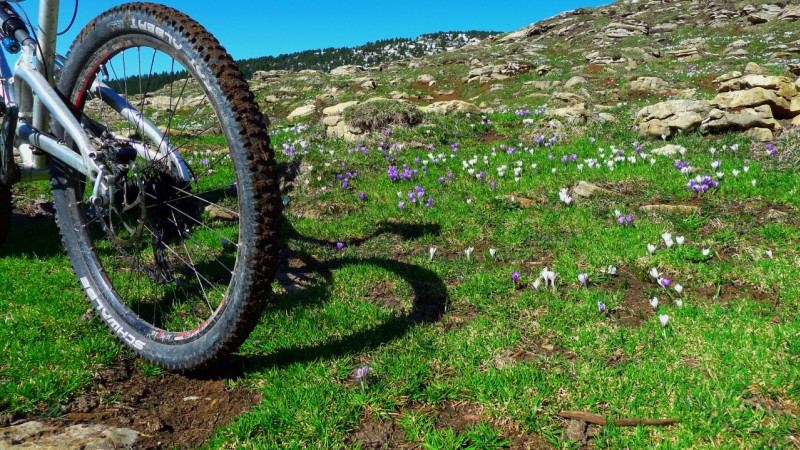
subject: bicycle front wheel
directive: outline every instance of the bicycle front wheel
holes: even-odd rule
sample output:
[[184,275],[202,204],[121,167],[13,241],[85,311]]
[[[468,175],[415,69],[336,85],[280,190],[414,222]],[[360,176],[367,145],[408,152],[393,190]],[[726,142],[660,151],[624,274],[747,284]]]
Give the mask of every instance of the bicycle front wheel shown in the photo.
[[[52,182],[55,209],[63,239],[79,282],[103,321],[122,342],[151,363],[169,369],[183,370],[201,367],[237,348],[256,324],[269,296],[277,260],[280,200],[266,123],[237,65],[212,35],[189,17],[173,9],[149,3],[131,3],[110,10],[89,23],[73,44],[58,80],[58,89],[75,109],[98,153],[115,178],[98,189],[86,177],[54,161]],[[71,141],[57,126],[56,133]],[[104,196],[105,202],[90,201]]]

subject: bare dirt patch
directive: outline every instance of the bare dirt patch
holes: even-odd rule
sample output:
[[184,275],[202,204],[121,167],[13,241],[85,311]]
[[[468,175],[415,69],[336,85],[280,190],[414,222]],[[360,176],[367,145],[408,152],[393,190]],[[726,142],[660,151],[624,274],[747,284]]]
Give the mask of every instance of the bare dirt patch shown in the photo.
[[403,414],[425,415],[433,419],[433,429],[452,429],[454,433],[461,434],[481,423],[489,424],[497,429],[500,435],[509,445],[503,448],[520,449],[547,449],[552,448],[544,439],[537,435],[524,432],[514,421],[492,418],[487,415],[481,405],[465,401],[446,401],[439,405],[412,403],[395,413],[391,413],[386,417],[377,417],[371,414],[366,415],[345,442],[350,446],[360,445],[366,449],[413,449],[420,448],[419,444],[407,440],[406,431],[397,421]]
[[[56,420],[45,420],[55,433],[75,425],[96,424],[134,430],[140,432],[132,448],[141,449],[178,448],[196,448],[202,445],[216,428],[220,427],[262,400],[262,395],[257,392],[227,387],[222,380],[205,380],[172,373],[148,377],[137,366],[133,360],[125,359],[94,373],[94,383],[87,393],[74,399],[67,404],[64,414]],[[32,416],[13,421],[17,424],[33,420]]]
[[608,310],[607,314],[612,318],[629,327],[637,327],[643,325],[654,314],[653,309],[650,305],[646,296],[643,282],[632,272],[624,268],[618,268],[617,274],[610,277],[602,283],[603,288],[612,291],[620,293],[622,297],[618,303]]

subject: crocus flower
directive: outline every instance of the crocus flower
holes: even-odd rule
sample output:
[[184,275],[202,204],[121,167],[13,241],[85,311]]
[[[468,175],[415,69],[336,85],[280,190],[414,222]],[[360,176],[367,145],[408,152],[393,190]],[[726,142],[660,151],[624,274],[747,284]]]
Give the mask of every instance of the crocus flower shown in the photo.
[[511,274],[511,278],[514,283],[515,283],[519,280],[520,276],[520,272],[512,272]]
[[342,250],[344,248],[345,244],[342,242],[337,242],[337,248],[338,250]]
[[540,278],[536,278],[532,283],[532,287],[537,290],[538,290],[541,284],[542,279]]
[[656,297],[654,297],[649,300],[650,305],[653,307],[654,311],[655,310],[657,309],[659,302],[658,298]]
[[496,256],[497,250],[495,248],[491,248],[490,247],[489,252],[492,258],[495,258]]
[[673,288],[679,295],[682,294],[683,289],[682,285],[676,283],[673,287]]
[[683,302],[682,299],[677,299],[675,302],[676,304],[679,308],[683,306]]
[[677,236],[675,239],[676,243],[680,246],[682,246],[683,245],[685,241],[685,237],[683,236]]
[[578,275],[578,279],[582,286],[585,287],[587,286],[588,280],[588,274],[584,273],[582,273]]
[[664,331],[664,335],[666,338],[666,334],[665,329],[669,320],[669,315],[665,314],[661,314],[663,315],[659,315],[659,320]]
[[659,284],[664,287],[668,287],[672,284],[672,280],[666,277],[664,277],[658,279]]
[[661,274],[657,269],[658,268],[651,268],[650,272],[649,273],[652,277],[657,279],[659,278]]
[[709,256],[710,252],[710,249],[708,248],[703,248],[702,251],[702,255],[705,257]]
[[598,309],[600,313],[605,313],[607,312],[607,308],[605,304],[601,301],[598,301],[597,303]]
[[362,191],[359,195],[359,197],[360,199],[365,201],[367,199],[367,195],[363,192]]
[[469,247],[463,251],[465,252],[465,253],[468,260],[469,260],[471,255],[474,250],[474,248],[473,247]]
[[771,259],[773,258],[773,252],[770,250],[766,250],[765,253],[768,258]]
[[647,243],[647,247],[648,251],[651,255],[654,254],[654,253],[656,249],[656,245]]
[[674,242],[670,233],[666,232],[662,234],[662,238],[664,241],[667,248],[671,248],[674,244]]
[[364,366],[356,369],[355,375],[355,379],[358,381],[365,381],[369,375],[369,374],[371,370],[368,366]]
[[437,249],[435,246],[431,246],[430,248],[429,246],[429,261],[432,261],[433,258],[435,253],[436,253]]

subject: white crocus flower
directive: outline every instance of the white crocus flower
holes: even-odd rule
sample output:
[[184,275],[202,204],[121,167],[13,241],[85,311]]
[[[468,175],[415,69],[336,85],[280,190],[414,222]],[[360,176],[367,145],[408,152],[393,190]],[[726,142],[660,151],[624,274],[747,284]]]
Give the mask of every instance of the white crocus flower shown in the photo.
[[474,248],[473,247],[469,247],[463,251],[465,252],[465,253],[468,260],[469,260],[471,255],[474,250]]
[[648,251],[651,255],[654,254],[655,251],[657,247],[656,246],[656,245],[648,243],[647,246]]
[[710,249],[708,248],[703,248],[702,250],[702,254],[704,257],[709,256],[710,252]]
[[673,288],[678,294],[682,294],[683,288],[683,286],[679,284],[675,284]]
[[665,314],[661,315],[659,315],[659,320],[662,326],[662,327],[666,327],[667,324],[669,320],[669,315]]
[[432,261],[433,258],[435,253],[436,253],[437,249],[435,246],[431,246],[429,249],[429,261]]
[[652,267],[649,273],[652,277],[657,279],[658,278],[662,275],[661,274],[655,267],[653,269]]
[[671,248],[674,244],[674,242],[670,233],[669,233],[664,232],[661,236],[664,241],[667,248]]
[[656,297],[652,297],[649,302],[650,304],[653,308],[655,310],[657,309],[659,302],[658,298]]
[[683,236],[677,236],[675,239],[676,243],[680,246],[682,246],[683,245],[685,241],[685,237]]

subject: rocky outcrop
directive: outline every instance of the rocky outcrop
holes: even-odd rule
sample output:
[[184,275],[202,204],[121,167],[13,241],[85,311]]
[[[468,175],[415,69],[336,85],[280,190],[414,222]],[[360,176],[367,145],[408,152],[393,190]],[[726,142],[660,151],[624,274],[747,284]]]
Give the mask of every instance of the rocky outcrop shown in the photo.
[[472,83],[476,82],[483,83],[487,83],[493,80],[505,80],[527,72],[531,70],[533,66],[529,62],[523,61],[510,61],[503,64],[478,66],[472,69],[463,80],[468,83]]
[[744,131],[751,138],[762,141],[772,140],[773,132],[782,128],[779,120],[800,118],[800,81],[787,77],[763,75],[764,69],[753,63],[749,63],[743,72],[732,72],[718,77],[715,81],[719,84],[718,93],[713,100],[706,102],[685,103],[665,102],[644,108],[637,114],[636,123],[641,133],[654,138],[671,136],[678,130],[687,131],[697,129],[703,133],[717,133],[729,131]]
[[454,112],[459,112],[480,113],[481,109],[477,106],[468,102],[457,100],[446,101],[436,102],[425,107],[420,108],[423,112],[432,113],[440,113],[444,114]]
[[334,76],[357,76],[362,75],[367,72],[367,68],[363,66],[353,65],[346,65],[335,68],[330,71],[330,74]]
[[323,124],[325,125],[327,138],[342,138],[348,141],[356,141],[362,137],[364,130],[348,125],[343,118],[343,114],[344,110],[352,106],[358,105],[361,102],[355,101],[345,102],[326,108],[322,111],[323,115]]
[[640,110],[636,116],[635,122],[641,134],[654,138],[669,138],[679,131],[684,132],[697,129],[713,107],[708,101],[698,100],[673,100],[649,106]]

